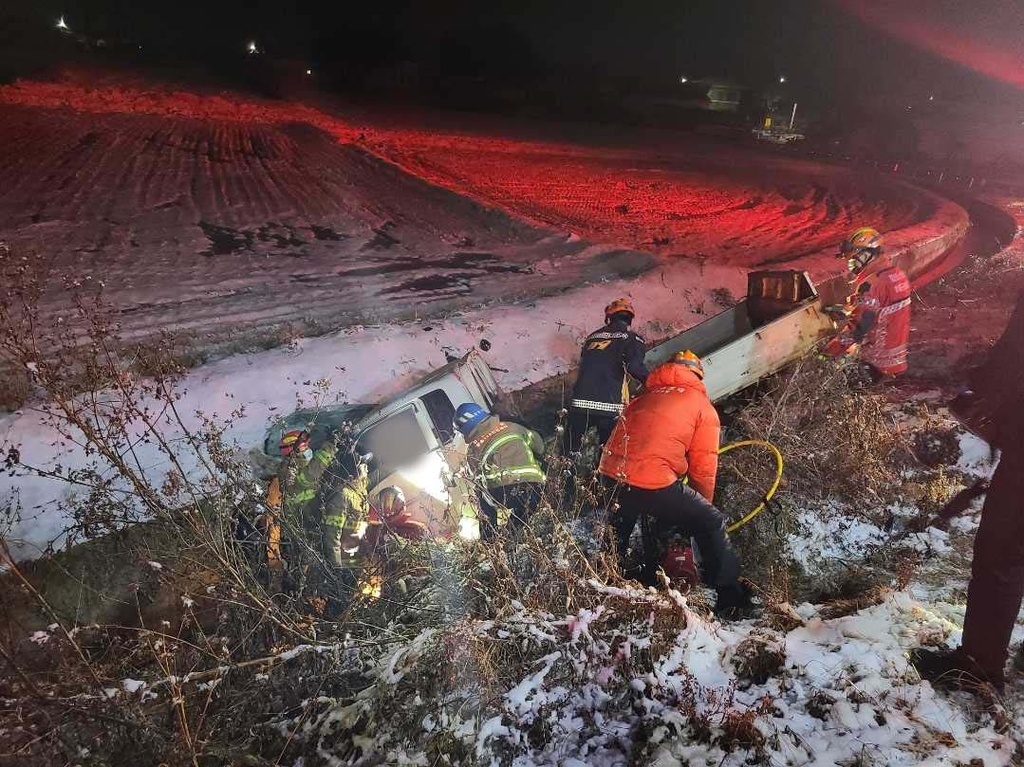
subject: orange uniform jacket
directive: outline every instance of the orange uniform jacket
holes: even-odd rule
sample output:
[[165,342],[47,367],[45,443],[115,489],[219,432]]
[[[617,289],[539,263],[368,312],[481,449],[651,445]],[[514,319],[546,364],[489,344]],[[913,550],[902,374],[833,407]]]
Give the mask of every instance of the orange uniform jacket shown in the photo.
[[860,339],[855,331],[855,340],[863,342],[861,357],[884,374],[897,375],[907,371],[907,347],[910,330],[911,285],[905,273],[897,267],[893,266],[861,278],[858,282],[859,293],[852,318],[858,327],[867,330]]
[[638,488],[655,490],[667,487],[688,474],[690,486],[709,501],[713,500],[717,470],[720,427],[719,418],[702,382],[692,370],[685,365],[666,363],[653,371],[647,379],[644,392],[628,404],[615,427],[603,453],[599,469],[605,476]]

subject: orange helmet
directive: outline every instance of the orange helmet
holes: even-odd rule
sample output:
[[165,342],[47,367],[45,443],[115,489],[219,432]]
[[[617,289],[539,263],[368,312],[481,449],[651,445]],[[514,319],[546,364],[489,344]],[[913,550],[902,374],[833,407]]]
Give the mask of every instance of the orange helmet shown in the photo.
[[617,313],[622,312],[628,313],[631,317],[635,317],[635,311],[630,300],[626,298],[619,298],[610,303],[605,309],[605,317],[607,318]]
[[405,510],[406,504],[404,493],[400,487],[394,486],[389,486],[380,491],[375,506],[382,518],[386,520],[394,518]]
[[670,360],[671,363],[683,365],[693,370],[700,380],[704,378],[704,369],[702,361],[699,356],[689,349],[684,351],[675,353]]
[[850,234],[848,238],[841,243],[837,257],[847,259],[848,267],[850,271],[856,274],[863,270],[881,252],[882,238],[878,231],[869,227],[861,227]]
[[283,456],[290,456],[296,449],[300,452],[304,451],[308,445],[309,441],[309,433],[303,430],[290,430],[283,434],[280,441],[280,454]]

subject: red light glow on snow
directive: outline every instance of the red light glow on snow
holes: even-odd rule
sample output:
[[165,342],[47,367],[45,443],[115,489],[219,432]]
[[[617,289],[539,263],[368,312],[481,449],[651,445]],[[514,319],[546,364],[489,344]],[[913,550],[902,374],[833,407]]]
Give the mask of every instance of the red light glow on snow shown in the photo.
[[432,129],[412,123],[359,124],[300,103],[265,102],[223,94],[211,95],[128,86],[97,88],[74,84],[21,81],[0,88],[0,102],[55,109],[71,108],[79,112],[147,114],[250,125],[279,125],[300,122],[319,128],[342,142],[388,159],[419,178],[548,228],[555,236],[573,236],[668,256],[703,258],[740,265],[751,265],[833,247],[848,231],[868,221],[885,230],[906,225],[921,215],[917,198],[882,187],[868,196],[854,177],[799,163],[778,162],[774,169],[748,162],[743,152],[725,154],[719,145],[710,154],[697,142],[641,148],[527,138],[502,129],[462,130],[454,124]]

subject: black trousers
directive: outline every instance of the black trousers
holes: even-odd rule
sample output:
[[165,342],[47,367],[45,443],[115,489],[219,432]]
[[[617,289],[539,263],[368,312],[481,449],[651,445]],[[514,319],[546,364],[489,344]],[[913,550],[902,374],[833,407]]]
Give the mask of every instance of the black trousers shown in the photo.
[[975,541],[962,643],[962,650],[992,682],[1002,683],[1009,644],[1024,595],[1024,450],[1004,451],[990,485]]
[[492,540],[497,534],[499,506],[508,509],[510,513],[509,526],[514,531],[521,529],[526,523],[530,514],[539,502],[543,486],[538,483],[520,483],[500,487],[479,493],[480,508],[483,517],[479,520],[481,540]]
[[562,454],[567,454],[580,450],[585,435],[591,427],[596,428],[598,437],[598,446],[603,447],[608,440],[619,416],[616,412],[593,410],[570,407]]
[[667,542],[675,534],[694,539],[701,555],[701,573],[704,583],[720,592],[736,590],[740,564],[725,531],[726,517],[694,489],[680,483],[675,483],[667,487],[656,490],[646,490],[622,484],[613,487],[613,497],[619,504],[619,509],[613,514],[612,521],[616,534],[620,559],[623,563],[630,537],[640,516],[646,515],[649,526],[641,571],[638,576],[642,582],[652,584]]

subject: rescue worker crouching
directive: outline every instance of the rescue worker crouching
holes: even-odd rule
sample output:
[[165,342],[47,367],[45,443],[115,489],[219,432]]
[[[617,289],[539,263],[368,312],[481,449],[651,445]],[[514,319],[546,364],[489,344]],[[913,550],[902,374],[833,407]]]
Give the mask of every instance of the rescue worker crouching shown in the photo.
[[886,377],[902,374],[907,370],[907,351],[910,327],[911,285],[905,273],[895,265],[872,268],[882,251],[882,237],[877,231],[867,226],[853,232],[841,245],[837,257],[846,258],[848,269],[854,278],[851,284],[852,293],[842,313],[839,335],[826,346],[826,353],[838,357],[850,353],[860,344],[860,359],[867,366],[870,377],[876,382]]
[[[738,581],[739,562],[726,533],[726,517],[712,505],[716,481],[720,428],[719,417],[705,390],[702,361],[691,351],[681,352],[649,374],[644,392],[627,405],[602,454],[599,471],[614,488],[612,497],[619,504],[611,519],[617,538],[620,561],[624,563],[630,537],[641,515],[649,516],[659,545],[676,533],[695,540],[701,557],[702,580],[718,592],[716,612],[721,613],[750,607],[749,593]],[[645,552],[639,580],[653,585],[660,557],[653,547]],[[681,481],[689,476],[689,486]]]
[[580,450],[585,433],[592,427],[596,428],[600,447],[606,443],[628,398],[627,373],[643,385],[649,373],[644,364],[645,348],[644,339],[629,329],[636,313],[629,299],[622,298],[614,301],[605,308],[605,325],[588,336],[583,343],[579,369],[570,405],[564,448],[566,454]]
[[482,518],[478,516],[481,540],[492,540],[496,534],[500,509],[506,509],[510,513],[509,523],[513,529],[521,529],[540,500],[546,477],[538,459],[545,452],[541,436],[534,431],[515,423],[503,421],[476,403],[463,403],[456,411],[455,425],[467,442],[467,466],[477,486],[479,503]]

